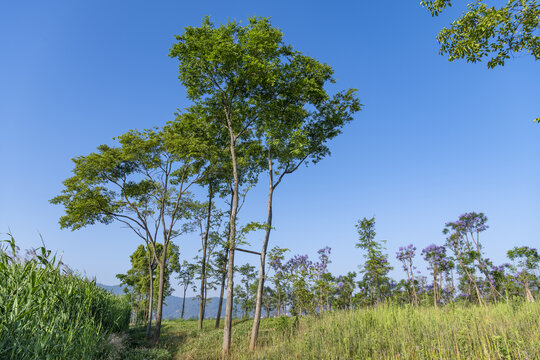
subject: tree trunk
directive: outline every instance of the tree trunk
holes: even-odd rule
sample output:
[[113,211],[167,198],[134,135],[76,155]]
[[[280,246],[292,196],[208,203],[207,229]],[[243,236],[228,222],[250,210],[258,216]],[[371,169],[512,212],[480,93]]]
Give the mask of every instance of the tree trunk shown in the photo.
[[[152,321],[153,305],[153,281],[154,271],[153,260],[149,259],[149,273],[150,277],[149,292],[149,300],[147,326],[146,333],[146,337],[148,341],[151,337],[151,325]],[[148,251],[150,252],[151,251],[148,247]]]
[[181,314],[181,319],[184,319],[184,315],[185,303],[187,288],[189,286],[185,286],[184,289],[183,298]]
[[525,280],[524,278],[523,283],[525,287],[525,293],[526,301],[529,302],[533,302],[535,301],[531,291],[530,290],[529,283],[526,278]]
[[159,278],[158,299],[155,325],[154,334],[152,341],[153,344],[157,344],[159,341],[161,326],[164,295],[165,275],[165,271],[167,256],[168,241],[164,241],[163,247],[163,251],[160,263],[159,264]]
[[238,208],[239,196],[238,192],[239,186],[238,167],[235,150],[235,144],[236,138],[233,132],[231,120],[228,112],[226,110],[226,115],[230,138],[230,150],[232,162],[232,167],[234,180],[233,199],[230,217],[228,246],[229,254],[227,274],[227,296],[223,341],[222,354],[222,358],[228,358],[230,354],[231,340],[233,302],[234,272],[234,260],[236,229],[236,219]]
[[200,299],[199,310],[198,329],[202,330],[203,327],[204,313],[205,291],[206,287],[206,264],[207,248],[211,217],[212,201],[213,192],[211,180],[210,179],[209,185],[207,217],[207,221],[203,244],[203,252],[201,268],[201,280]]
[[227,255],[225,264],[225,268],[223,270],[221,285],[220,295],[216,320],[215,329],[219,328],[222,310],[223,299],[227,272],[226,271],[226,266],[228,258],[228,255]]
[[[228,248],[225,248],[225,260],[223,265],[223,269],[221,282],[221,286],[220,295],[216,320],[215,328],[217,329],[219,328],[222,310],[224,294],[226,279],[227,274],[228,254]],[[230,203],[229,216],[232,212],[232,208],[234,199],[234,195],[232,191],[231,192],[231,198]],[[228,238],[230,234],[230,226],[229,228],[229,231]]]
[[249,348],[250,352],[255,349],[258,336],[261,316],[262,298],[264,286],[266,253],[270,235],[272,223],[272,204],[274,187],[273,176],[272,161],[269,150],[268,162],[269,168],[269,183],[268,202],[267,209],[268,213],[265,236],[260,257],[260,267],[258,288],[257,289],[256,304]]
[[434,289],[433,287],[434,303],[434,307],[437,307],[437,273],[434,265],[434,276],[433,283]]

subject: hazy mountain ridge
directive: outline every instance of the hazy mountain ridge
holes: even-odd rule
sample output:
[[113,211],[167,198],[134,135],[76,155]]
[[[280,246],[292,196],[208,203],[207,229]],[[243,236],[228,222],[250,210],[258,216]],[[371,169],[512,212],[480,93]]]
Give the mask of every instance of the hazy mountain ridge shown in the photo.
[[[163,319],[173,319],[181,317],[182,305],[183,298],[175,296],[167,296],[165,300],[163,308]],[[199,299],[196,297],[187,297],[185,302],[184,315],[184,319],[194,318],[198,318],[199,308]],[[205,318],[215,318],[217,314],[219,299],[218,297],[212,297],[206,306],[205,314]],[[97,283],[98,286],[116,295],[120,295],[124,294],[123,290],[125,286],[119,285],[106,285]],[[241,317],[241,311],[236,307],[232,317]],[[226,299],[223,300],[222,317],[224,316]]]

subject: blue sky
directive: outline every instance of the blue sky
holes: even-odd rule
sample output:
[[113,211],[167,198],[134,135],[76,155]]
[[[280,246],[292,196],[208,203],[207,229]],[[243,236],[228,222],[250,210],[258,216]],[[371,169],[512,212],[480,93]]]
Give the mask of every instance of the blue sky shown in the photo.
[[[21,248],[40,245],[40,232],[49,248],[62,253],[66,263],[105,284],[116,284],[115,274],[128,270],[130,254],[140,242],[130,231],[118,225],[97,225],[73,232],[59,229],[58,220],[64,210],[47,202],[62,190],[62,181],[70,176],[73,157],[87,154],[128,130],[159,126],[174,118],[174,112],[189,105],[177,76],[177,63],[167,55],[176,34],[181,34],[185,26],[199,26],[204,15],[210,15],[215,23],[245,19],[254,15],[270,17],[273,25],[283,30],[285,41],[305,53],[334,67],[337,83],[334,89],[357,88],[364,109],[331,145],[332,155],[317,165],[301,169],[280,185],[275,195],[274,226],[270,246],[277,245],[315,257],[317,249],[327,245],[333,248],[330,270],[338,275],[355,269],[362,263],[361,252],[354,247],[357,237],[354,225],[359,218],[376,215],[378,239],[386,239],[396,279],[402,276],[393,255],[399,246],[413,243],[420,249],[432,243],[442,244],[444,222],[455,220],[464,211],[483,211],[488,216],[490,228],[482,237],[487,255],[497,263],[505,262],[505,252],[515,245],[540,245],[540,189],[540,126],[531,121],[540,115],[540,65],[527,55],[518,56],[500,68],[489,70],[484,63],[449,62],[438,54],[437,31],[463,10],[461,1],[441,17],[433,18],[415,1],[368,2],[258,1],[217,2],[204,0],[193,2],[94,1],[8,2],[0,3],[0,165],[0,232],[11,230]],[[265,220],[266,179],[261,178],[260,186],[251,191],[241,214],[242,221]],[[194,234],[176,241],[187,258],[194,256],[199,241]],[[238,264],[257,260],[249,255],[238,255]],[[259,248],[262,234],[251,237],[252,248]]]

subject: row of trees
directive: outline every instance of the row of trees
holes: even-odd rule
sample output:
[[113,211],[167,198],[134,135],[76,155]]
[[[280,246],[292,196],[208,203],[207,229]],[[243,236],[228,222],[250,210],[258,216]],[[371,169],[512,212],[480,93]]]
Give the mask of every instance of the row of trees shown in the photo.
[[[199,227],[202,242],[200,258],[200,322],[204,317],[204,307],[208,283],[209,260],[213,251],[219,248],[223,289],[226,283],[226,299],[223,347],[223,357],[230,353],[234,282],[234,256],[238,246],[249,231],[264,228],[265,235],[261,248],[254,323],[250,348],[254,349],[257,339],[264,287],[266,256],[272,225],[273,195],[279,184],[303,164],[319,161],[329,154],[327,142],[339,134],[344,126],[361,107],[354,89],[329,93],[328,85],[334,83],[331,67],[301,53],[283,42],[281,31],[272,27],[268,19],[252,17],[245,27],[235,21],[216,27],[206,17],[201,27],[188,27],[171,49],[170,56],[179,60],[179,78],[193,104],[163,127],[142,131],[133,130],[116,138],[117,145],[100,145],[97,152],[75,158],[73,176],[65,181],[62,193],[50,201],[65,206],[65,215],[60,218],[61,227],[74,230],[97,223],[122,223],[134,232],[142,242],[139,258],[145,262],[149,282],[140,286],[149,288],[147,318],[150,325],[154,300],[154,286],[157,290],[155,324],[152,342],[158,342],[161,328],[163,300],[167,293],[167,280],[172,257],[173,240]],[[263,223],[239,224],[238,215],[248,189],[254,185],[263,173],[268,179],[267,220]],[[198,204],[193,194],[193,188],[206,189],[206,200]],[[223,229],[218,228],[223,218],[221,211],[226,214],[227,224]],[[227,206],[224,210],[218,210],[216,196]],[[227,240],[218,245],[213,239]]]
[[[328,266],[331,262],[331,249],[327,247],[318,250],[318,259],[312,262],[307,255],[295,255],[286,260],[287,249],[275,247],[269,252],[268,263],[272,273],[266,275],[267,279],[262,298],[262,306],[265,316],[298,315],[328,311],[334,309],[350,309],[390,301],[394,303],[415,306],[431,304],[436,307],[456,302],[476,303],[482,305],[503,299],[518,298],[531,302],[540,294],[540,277],[537,272],[540,260],[537,249],[525,246],[515,247],[506,253],[511,262],[496,266],[483,252],[479,234],[488,229],[485,214],[472,212],[461,215],[456,222],[447,222],[443,231],[447,239],[442,245],[432,244],[417,252],[417,248],[412,244],[400,247],[394,256],[401,264],[405,277],[399,281],[392,280],[388,275],[392,269],[382,241],[376,240],[375,218],[360,220],[356,226],[359,236],[356,246],[362,250],[365,260],[358,272],[349,272],[345,275],[335,276],[329,272]],[[257,278],[259,274],[253,265],[245,264],[236,269],[241,283],[234,288],[235,302],[244,317],[251,317],[255,312],[258,287]],[[197,256],[192,263],[184,262],[179,278],[184,290],[191,285],[196,292],[198,284],[194,279],[201,279],[202,262]],[[205,280],[215,290],[222,277],[218,267],[221,252],[219,250],[207,263],[209,271]],[[428,276],[423,276],[416,266],[420,266],[417,255],[421,255],[429,272]],[[149,295],[148,283],[146,289],[146,299]],[[199,313],[199,321],[205,316]],[[140,252],[141,246],[134,255]]]
[[[361,249],[365,260],[357,272],[349,272],[345,275],[335,276],[328,271],[331,249],[327,247],[319,250],[317,261],[311,261],[307,255],[294,255],[285,261],[285,254],[288,250],[275,247],[271,252],[269,265],[273,271],[269,281],[273,286],[266,291],[267,314],[277,316],[315,313],[335,309],[350,309],[362,306],[369,306],[389,301],[400,304],[440,306],[456,302],[462,302],[484,305],[490,302],[519,298],[531,302],[540,296],[540,256],[537,249],[526,246],[515,247],[506,253],[511,263],[496,265],[484,255],[479,235],[488,228],[486,215],[473,212],[461,215],[457,221],[447,223],[443,231],[447,240],[441,245],[431,244],[417,253],[417,248],[412,244],[400,247],[395,256],[402,265],[405,278],[397,282],[388,276],[392,269],[382,241],[375,240],[375,218],[360,220],[357,225],[359,240],[356,246]],[[429,276],[424,276],[416,267],[421,265],[416,255],[421,255],[429,272]]]

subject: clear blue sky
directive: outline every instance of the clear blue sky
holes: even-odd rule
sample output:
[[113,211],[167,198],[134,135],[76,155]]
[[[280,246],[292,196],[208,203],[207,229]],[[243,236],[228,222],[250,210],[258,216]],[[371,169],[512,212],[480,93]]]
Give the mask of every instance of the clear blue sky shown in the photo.
[[[398,279],[402,275],[393,256],[398,247],[412,242],[420,249],[432,243],[443,244],[442,226],[466,211],[483,211],[488,216],[490,228],[482,237],[487,255],[499,264],[505,261],[505,251],[516,245],[540,245],[540,140],[540,127],[531,121],[540,115],[540,64],[528,56],[516,57],[505,66],[490,71],[485,64],[451,63],[437,53],[436,32],[462,10],[463,1],[439,18],[433,18],[415,1],[368,2],[364,1],[244,1],[228,2],[202,1],[51,1],[1,2],[0,7],[0,232],[11,230],[22,248],[40,245],[39,232],[52,250],[63,252],[64,260],[74,268],[106,284],[116,284],[115,274],[128,270],[130,253],[140,244],[136,236],[119,225],[93,226],[74,232],[59,229],[58,220],[64,210],[47,202],[62,190],[62,181],[70,175],[73,157],[87,154],[129,129],[159,126],[172,119],[176,109],[188,106],[183,88],[177,79],[177,63],[168,57],[168,49],[185,26],[199,26],[204,15],[210,15],[216,23],[255,15],[271,17],[273,25],[284,31],[286,41],[301,51],[334,67],[339,89],[356,87],[365,108],[331,145],[332,155],[314,167],[302,168],[278,187],[275,199],[274,226],[270,246],[277,245],[315,257],[317,249],[327,245],[333,248],[331,271],[338,274],[357,269],[362,260],[360,251],[354,248],[357,236],[354,225],[360,217],[376,215],[378,238],[388,240],[387,247],[396,270],[391,274]],[[266,181],[262,178],[260,186],[252,191],[241,214],[242,220],[264,220]],[[193,256],[199,240],[194,235],[177,240],[186,258]],[[250,260],[255,264],[254,256],[240,255],[238,265]],[[252,238],[252,246],[258,249],[263,234]]]

